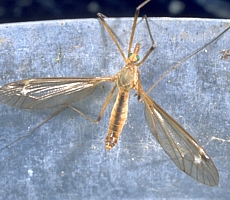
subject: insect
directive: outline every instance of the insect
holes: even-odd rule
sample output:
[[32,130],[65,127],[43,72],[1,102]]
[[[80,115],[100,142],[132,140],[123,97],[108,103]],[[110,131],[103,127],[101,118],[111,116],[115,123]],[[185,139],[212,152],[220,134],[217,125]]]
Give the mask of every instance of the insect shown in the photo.
[[[108,131],[105,143],[106,149],[109,150],[117,144],[120,135],[127,119],[129,95],[130,90],[134,89],[137,94],[137,98],[143,102],[145,106],[145,118],[150,130],[164,150],[175,164],[180,169],[196,180],[204,184],[211,186],[217,186],[219,179],[218,172],[212,160],[205,151],[190,134],[162,109],[142,88],[140,74],[138,68],[149,56],[154,49],[155,45],[148,23],[147,17],[144,17],[149,35],[152,43],[149,49],[141,61],[138,54],[142,45],[138,42],[134,48],[133,52],[131,52],[132,45],[140,9],[151,0],[146,0],[136,8],[128,49],[128,57],[125,56],[112,31],[106,23],[104,15],[99,13],[98,16],[100,20],[117,47],[126,65],[114,76],[89,78],[37,78],[18,81],[7,84],[0,88],[0,102],[10,106],[26,109],[41,109],[61,106],[61,108],[50,117],[52,117],[66,107],[73,109],[81,115],[93,122],[98,123],[100,120],[117,87],[118,89],[118,94],[112,110]],[[71,105],[71,103],[75,102],[91,94],[97,86],[103,82],[114,82],[115,84],[107,98],[96,121],[92,119]],[[162,79],[172,70],[179,65],[176,65],[163,75]],[[201,50],[199,49],[184,60],[183,62]],[[214,39],[224,33],[223,32]]]

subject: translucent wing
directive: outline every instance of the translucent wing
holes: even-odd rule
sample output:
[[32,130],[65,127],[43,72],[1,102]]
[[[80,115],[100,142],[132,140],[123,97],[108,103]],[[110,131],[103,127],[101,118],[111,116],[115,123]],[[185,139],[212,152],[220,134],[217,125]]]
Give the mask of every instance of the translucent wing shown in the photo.
[[193,178],[198,181],[204,184],[211,186],[215,186],[218,184],[219,178],[218,172],[214,164],[203,148],[198,144],[192,136],[188,134],[184,128],[182,127],[171,117],[158,105],[142,90],[142,95],[144,99],[145,105],[145,117],[149,127],[152,133],[160,144],[164,150],[172,160],[180,169]]
[[31,79],[14,82],[4,85],[0,90],[0,102],[10,106],[22,108],[27,109],[41,109],[54,107],[59,105],[68,104],[72,102],[77,101],[87,96],[92,93],[97,85],[102,82],[107,81],[111,81],[111,77],[106,77],[104,78],[49,78]]

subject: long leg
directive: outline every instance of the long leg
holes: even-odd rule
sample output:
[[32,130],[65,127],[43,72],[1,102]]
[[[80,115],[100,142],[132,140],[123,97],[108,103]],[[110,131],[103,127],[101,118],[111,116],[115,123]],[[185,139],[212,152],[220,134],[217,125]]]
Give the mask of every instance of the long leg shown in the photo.
[[136,63],[136,66],[140,66],[148,57],[155,48],[156,47],[155,44],[154,40],[152,36],[152,35],[149,25],[147,18],[147,17],[145,14],[144,17],[147,27],[149,34],[152,44],[152,45],[146,54],[140,62]]
[[110,101],[113,94],[117,86],[116,83],[115,85],[108,96],[98,116],[97,120],[95,120],[85,114],[76,108],[71,105],[67,105],[67,106],[75,111],[87,119],[96,124],[98,124],[99,123],[104,112],[107,106]]
[[26,137],[30,135],[37,129],[43,125],[48,121],[58,114],[64,109],[68,107],[72,109],[80,114],[84,117],[91,121],[92,122],[98,124],[107,106],[110,101],[113,94],[116,88],[116,83],[115,85],[108,96],[98,116],[97,120],[95,120],[89,117],[74,107],[70,105],[66,105],[62,107],[53,113],[47,118],[40,123],[35,127],[32,129],[27,133],[21,136],[15,140],[11,142],[5,146],[1,148],[0,147],[0,151],[4,149],[8,148],[17,142]]
[[125,55],[124,54],[124,53],[121,48],[116,39],[113,33],[108,25],[104,19],[105,17],[103,14],[99,13],[97,14],[103,25],[109,34],[112,39],[116,45],[122,56],[125,62],[126,63],[127,63],[127,59]]
[[32,134],[33,132],[44,124],[58,114],[64,109],[68,106],[64,106],[62,107],[53,113],[47,118],[40,123],[35,127],[33,128],[27,133],[21,136],[15,140],[5,146],[1,148],[0,149],[1,150],[8,148],[17,142],[26,137]]
[[199,52],[206,48],[209,45],[220,38],[222,35],[230,29],[230,25],[229,27],[219,34],[209,42],[205,44],[205,45],[200,48],[196,50],[191,54],[179,62],[175,65],[173,66],[162,75],[156,82],[147,92],[148,93],[160,83],[158,82],[160,82],[172,71],[180,66],[181,64],[185,62],[190,58],[195,55]]
[[128,49],[128,53],[127,55],[131,52],[132,42],[133,42],[134,34],[136,27],[137,19],[139,15],[140,10],[143,6],[149,2],[150,2],[150,0],[146,0],[146,1],[142,3],[137,7],[135,12],[133,24],[132,29],[130,40]]

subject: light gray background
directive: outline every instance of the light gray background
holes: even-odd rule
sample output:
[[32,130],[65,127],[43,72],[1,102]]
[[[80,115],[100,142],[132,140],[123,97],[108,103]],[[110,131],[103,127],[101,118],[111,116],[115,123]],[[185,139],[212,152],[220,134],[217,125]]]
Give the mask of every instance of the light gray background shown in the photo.
[[[178,169],[164,152],[150,132],[144,119],[143,104],[139,102],[131,92],[128,119],[117,146],[109,152],[105,150],[105,139],[111,110],[115,97],[111,101],[100,123],[96,125],[83,118],[72,110],[66,109],[32,134],[9,148],[0,151],[0,199],[103,199],[107,198],[120,199],[186,198],[211,199],[227,199],[230,194],[230,135],[230,113],[229,96],[230,60],[220,60],[222,49],[230,49],[230,32],[228,31],[225,35],[192,58],[170,74],[149,94],[160,105],[200,142],[216,165],[220,176],[220,181],[217,187],[209,187],[198,183]],[[97,19],[85,19],[12,24],[6,24],[0,25],[0,85],[19,80],[31,78],[61,76],[89,77],[114,75],[123,67],[124,63],[121,56],[101,24]],[[157,48],[140,68],[142,77],[142,84],[146,90],[169,68],[206,43],[225,29],[230,25],[230,20],[224,20],[149,18],[149,22]],[[24,134],[50,115],[55,109],[36,111],[28,111],[9,107],[0,104],[0,143],[2,147]],[[76,104],[84,113],[96,118],[112,84],[102,84],[91,96]],[[119,39],[126,55],[132,22],[132,18],[107,20]],[[143,43],[140,54],[141,58],[151,45],[145,23],[141,21],[138,25],[134,41]],[[61,60],[56,61],[59,55]]]

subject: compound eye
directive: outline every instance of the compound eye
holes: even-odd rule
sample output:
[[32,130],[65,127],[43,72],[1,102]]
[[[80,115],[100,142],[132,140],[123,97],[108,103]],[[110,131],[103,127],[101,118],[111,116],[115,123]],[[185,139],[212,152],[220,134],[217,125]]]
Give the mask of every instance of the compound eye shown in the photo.
[[[136,61],[135,62],[139,61],[140,60],[140,56],[138,55],[136,55]],[[133,54],[134,53],[129,53],[128,56],[128,58],[132,56]]]

